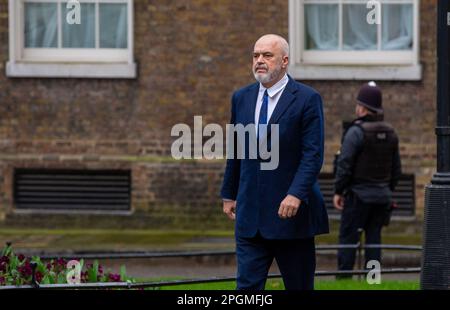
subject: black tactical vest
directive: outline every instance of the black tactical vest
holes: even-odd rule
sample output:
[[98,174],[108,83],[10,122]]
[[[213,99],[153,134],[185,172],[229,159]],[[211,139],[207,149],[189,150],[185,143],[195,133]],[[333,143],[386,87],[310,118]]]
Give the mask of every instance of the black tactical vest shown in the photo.
[[394,153],[398,147],[398,137],[391,125],[383,121],[367,122],[358,119],[354,124],[360,127],[364,133],[364,142],[362,150],[357,156],[353,173],[353,183],[389,183],[391,179]]

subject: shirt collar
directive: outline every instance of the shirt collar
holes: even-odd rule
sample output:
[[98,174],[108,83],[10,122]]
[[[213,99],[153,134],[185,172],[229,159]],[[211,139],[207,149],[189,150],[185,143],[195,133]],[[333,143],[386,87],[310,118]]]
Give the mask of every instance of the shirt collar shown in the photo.
[[260,92],[265,92],[266,89],[267,89],[268,92],[269,97],[272,98],[285,88],[289,81],[287,74],[285,74],[282,79],[272,86],[273,87],[268,88],[269,89],[266,88],[260,83]]

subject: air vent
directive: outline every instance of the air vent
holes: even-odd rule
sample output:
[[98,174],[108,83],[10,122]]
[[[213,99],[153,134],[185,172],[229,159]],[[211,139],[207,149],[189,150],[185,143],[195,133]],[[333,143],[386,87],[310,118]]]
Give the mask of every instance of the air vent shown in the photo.
[[130,171],[81,170],[17,169],[14,176],[14,191],[15,205],[17,209],[61,210],[88,210],[111,211],[119,211],[130,210]]

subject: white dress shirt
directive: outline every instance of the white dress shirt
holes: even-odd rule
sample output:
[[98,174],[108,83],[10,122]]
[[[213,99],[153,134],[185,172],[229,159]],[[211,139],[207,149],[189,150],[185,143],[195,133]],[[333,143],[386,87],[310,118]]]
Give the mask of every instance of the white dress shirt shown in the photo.
[[285,88],[289,81],[287,74],[285,74],[283,78],[271,87],[269,89],[265,88],[260,82],[260,87],[256,104],[255,117],[255,125],[257,129],[259,121],[259,116],[262,104],[264,93],[267,89],[268,93],[269,98],[268,99],[268,112],[267,117],[268,123],[275,108]]

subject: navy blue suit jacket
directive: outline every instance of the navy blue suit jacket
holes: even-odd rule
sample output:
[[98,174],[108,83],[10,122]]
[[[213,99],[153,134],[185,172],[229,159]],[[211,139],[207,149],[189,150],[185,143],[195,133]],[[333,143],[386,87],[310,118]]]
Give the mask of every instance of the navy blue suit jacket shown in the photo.
[[[268,124],[279,124],[279,164],[276,170],[261,170],[260,159],[251,159],[247,156],[243,159],[228,159],[226,166],[221,192],[223,198],[237,200],[236,215],[236,237],[254,237],[258,231],[266,239],[293,239],[308,238],[329,232],[328,218],[323,198],[318,185],[317,178],[323,163],[324,141],[324,129],[322,100],[320,96],[314,89],[295,81],[289,76],[289,81],[280,98]],[[249,124],[254,124],[254,116],[259,87],[258,82],[237,91],[233,94],[232,101],[231,124],[241,124],[245,126]],[[290,219],[281,219],[278,215],[279,206],[287,195],[292,195],[300,199],[302,203],[296,216]]]

